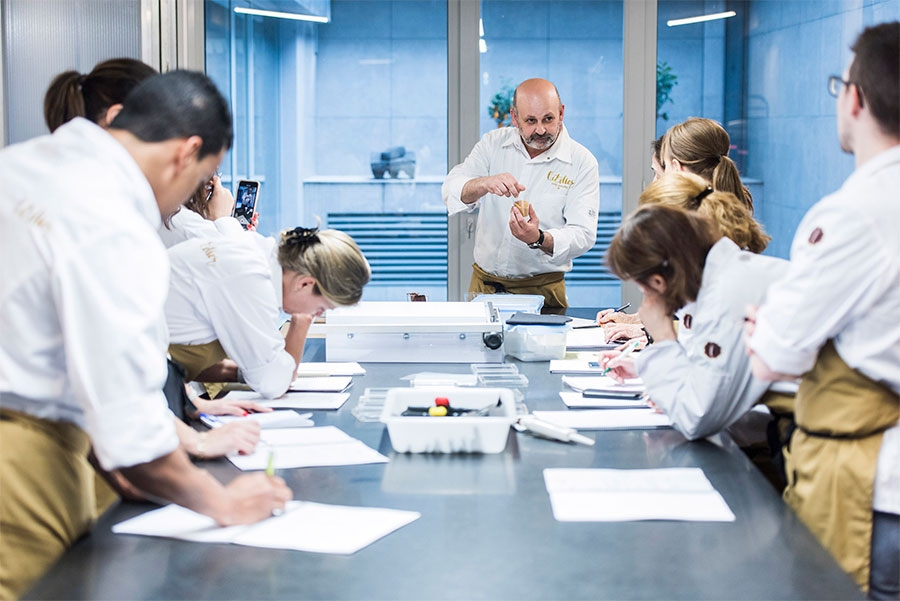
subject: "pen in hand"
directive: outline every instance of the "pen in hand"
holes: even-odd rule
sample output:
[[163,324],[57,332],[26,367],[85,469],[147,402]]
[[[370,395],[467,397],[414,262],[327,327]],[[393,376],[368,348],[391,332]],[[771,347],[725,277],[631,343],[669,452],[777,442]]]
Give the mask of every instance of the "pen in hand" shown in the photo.
[[631,304],[632,303],[628,302],[615,309],[614,308],[614,312],[621,312],[625,310],[626,309],[631,307]]
[[266,476],[271,477],[275,476],[275,458],[274,449],[270,447],[269,449],[267,465],[265,471]]
[[[624,358],[628,356],[637,349],[640,344],[640,341],[636,340],[632,345],[628,347],[617,357],[610,359],[610,361]],[[600,375],[605,375],[613,369],[608,365],[609,361],[608,360],[607,365]]]

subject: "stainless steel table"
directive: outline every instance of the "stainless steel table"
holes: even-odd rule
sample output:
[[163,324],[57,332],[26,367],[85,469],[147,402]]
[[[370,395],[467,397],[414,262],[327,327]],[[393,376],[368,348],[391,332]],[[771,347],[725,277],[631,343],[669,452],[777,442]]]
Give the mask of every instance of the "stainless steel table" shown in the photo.
[[[506,451],[498,455],[406,455],[393,453],[383,425],[358,422],[350,412],[365,387],[403,386],[400,377],[422,371],[469,372],[469,365],[367,364],[367,375],[354,377],[351,399],[338,412],[316,412],[316,425],[335,425],[392,458],[388,464],[287,470],[283,472],[296,498],[327,503],[419,510],[423,517],[353,555],[342,556],[208,544],[111,534],[110,525],[150,509],[151,505],[126,503],[116,506],[24,596],[30,599],[798,599],[862,599],[861,593],[736,446],[724,435],[712,441],[688,442],[674,430],[590,432],[596,447],[568,445],[511,432]],[[560,523],[553,518],[541,473],[546,467],[644,468],[653,467],[701,467],[738,518],[732,523],[655,521],[615,523]],[[531,381],[525,399],[530,409],[564,409],[557,393],[564,388],[558,375],[549,374],[546,362],[517,364]],[[223,460],[208,463],[209,470],[224,482],[238,475],[238,470]],[[311,348],[307,360],[322,360],[321,349]]]

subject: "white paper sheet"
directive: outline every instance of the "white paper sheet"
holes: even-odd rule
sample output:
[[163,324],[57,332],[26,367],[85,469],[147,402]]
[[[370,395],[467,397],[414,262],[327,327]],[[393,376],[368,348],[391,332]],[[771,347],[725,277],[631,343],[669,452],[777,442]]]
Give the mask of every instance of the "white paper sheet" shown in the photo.
[[301,362],[298,366],[296,376],[301,377],[349,376],[366,374],[366,370],[357,362]]
[[642,408],[651,409],[645,400],[641,399],[632,400],[626,399],[604,398],[587,398],[578,392],[564,392],[558,393],[567,407],[579,409],[591,408],[602,409],[635,408]]
[[348,376],[325,376],[323,377],[300,377],[295,379],[290,386],[288,390],[298,392],[341,392],[351,385],[352,377]]
[[335,443],[347,442],[357,440],[335,426],[321,426],[323,427],[278,429],[272,430],[262,430],[260,438],[261,442],[273,446],[290,446]]
[[207,425],[215,428],[215,423],[225,424],[237,421],[254,421],[260,424],[261,429],[276,428],[287,428],[310,427],[315,423],[309,418],[309,414],[300,414],[290,409],[261,413],[251,413],[246,416],[230,416],[226,415],[216,416],[201,415],[201,421]]
[[351,554],[419,518],[421,514],[417,512],[380,508],[341,506],[299,501],[288,502],[285,513],[252,525],[223,528],[216,527],[212,519],[176,505],[170,505],[141,515],[113,526],[113,533],[165,537],[197,542],[218,542],[258,547],[288,549],[322,553]]
[[561,426],[584,430],[629,429],[648,429],[666,427],[672,427],[672,422],[668,416],[641,408],[629,409],[568,410],[562,411],[533,411],[534,416]]
[[242,471],[263,470],[267,469],[270,450],[274,450],[274,469],[288,469],[308,467],[339,466],[356,465],[388,462],[388,458],[355,438],[345,442],[272,446],[258,445],[255,452],[249,455],[236,455],[228,456],[229,461]]
[[582,376],[562,375],[562,382],[574,390],[580,392],[587,390],[597,390],[627,392],[645,392],[646,390],[642,379],[638,378],[627,379],[622,385],[609,376]]
[[544,472],[545,485],[549,494],[555,519],[559,521],[622,521],[645,520],[724,521],[734,521],[735,517],[722,497],[712,486],[700,468],[635,469],[628,470],[608,469],[548,468]]
[[566,350],[582,350],[586,349],[605,350],[611,350],[616,348],[622,344],[618,343],[607,343],[606,337],[602,328],[598,327],[569,330],[566,335]]
[[335,393],[311,393],[290,392],[277,399],[266,399],[254,391],[231,391],[225,398],[232,400],[244,400],[253,401],[263,406],[271,408],[285,408],[305,410],[337,410],[350,398],[350,393],[339,392]]

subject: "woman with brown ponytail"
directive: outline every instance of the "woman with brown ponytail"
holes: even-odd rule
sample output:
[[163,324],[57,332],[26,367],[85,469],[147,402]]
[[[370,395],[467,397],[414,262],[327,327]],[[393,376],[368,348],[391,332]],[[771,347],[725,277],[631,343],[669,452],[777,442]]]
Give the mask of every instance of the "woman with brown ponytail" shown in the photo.
[[749,189],[743,185],[736,165],[728,155],[731,146],[729,135],[719,123],[710,119],[691,117],[684,122],[671,127],[664,136],[661,151],[666,172],[689,172],[701,176],[717,191],[730,192],[742,201],[752,216],[753,210],[753,200]]
[[[251,231],[243,235],[192,239],[168,249],[171,266],[170,291],[165,310],[170,337],[169,353],[187,372],[186,379],[203,382],[243,382],[264,397],[275,398],[286,392],[294,376],[312,319],[330,309],[357,303],[371,274],[369,264],[352,238],[341,231],[298,228],[281,232],[280,243]],[[281,311],[291,316],[288,331],[283,337],[280,331]]]

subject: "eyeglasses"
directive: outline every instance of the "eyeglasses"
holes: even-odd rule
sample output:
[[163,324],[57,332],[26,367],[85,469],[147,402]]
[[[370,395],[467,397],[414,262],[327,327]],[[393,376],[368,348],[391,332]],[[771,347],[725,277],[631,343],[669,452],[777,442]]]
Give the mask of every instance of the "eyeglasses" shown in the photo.
[[831,96],[837,98],[840,92],[842,86],[849,86],[851,82],[845,81],[839,76],[835,75],[831,75],[828,79],[828,91]]
[[833,75],[828,77],[828,91],[830,95],[836,98],[839,96],[842,86],[847,86],[854,85],[857,89],[860,107],[863,107],[863,97],[862,90],[857,83],[844,80],[840,77],[836,75]]

